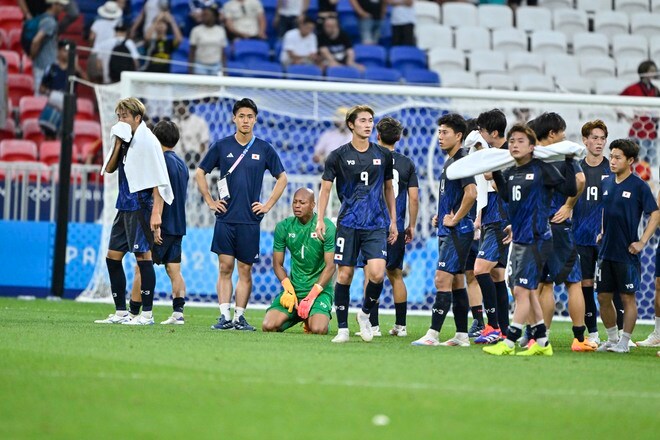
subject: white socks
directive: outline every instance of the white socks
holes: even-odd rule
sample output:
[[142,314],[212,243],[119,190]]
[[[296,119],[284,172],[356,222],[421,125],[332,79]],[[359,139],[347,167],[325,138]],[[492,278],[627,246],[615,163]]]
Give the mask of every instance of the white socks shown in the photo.
[[623,332],[619,341],[619,344],[624,347],[627,347],[629,342],[631,338],[631,334],[629,333]]
[[230,312],[230,304],[228,303],[222,303],[224,304],[219,304],[219,307],[221,315],[226,319],[224,320],[229,320],[231,319]]
[[660,334],[660,317],[658,316],[656,316],[655,319],[655,332],[658,334]]
[[237,307],[235,307],[234,316],[233,320],[236,321],[244,314],[245,310],[245,308]]
[[618,342],[619,339],[618,330],[616,326],[615,326],[611,328],[606,328],[606,330],[608,337],[608,341],[614,343]]

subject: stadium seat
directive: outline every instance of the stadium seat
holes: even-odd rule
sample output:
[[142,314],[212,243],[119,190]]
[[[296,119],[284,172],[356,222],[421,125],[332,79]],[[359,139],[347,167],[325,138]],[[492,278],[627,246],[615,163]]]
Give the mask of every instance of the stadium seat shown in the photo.
[[511,8],[507,5],[483,4],[478,7],[478,25],[491,30],[502,28],[513,28],[513,13]]
[[588,17],[585,11],[570,9],[558,9],[553,11],[554,30],[561,32],[566,35],[568,43],[573,41],[573,36],[577,33],[588,31]]
[[647,59],[647,57],[634,56],[636,57],[620,57],[615,59],[616,64],[617,76],[619,78],[629,78],[635,80],[639,79],[638,68],[640,63]]
[[33,73],[32,65],[32,61],[27,54],[23,54],[21,60],[22,69],[22,73],[32,75]]
[[575,35],[575,39],[573,45],[573,51],[574,55],[579,57],[586,56],[607,56],[609,53],[608,39],[604,34],[584,32],[585,33],[579,33]]
[[332,67],[328,67],[326,70],[326,78],[331,81],[335,81],[350,82],[354,80],[358,80],[362,78],[361,72],[357,69],[353,67],[347,66],[336,66]]
[[594,79],[606,77],[615,77],[615,62],[612,58],[605,56],[589,56],[580,58],[580,74],[583,76]]
[[13,107],[17,107],[21,97],[34,95],[34,80],[31,75],[21,74],[8,74],[8,84],[10,101]]
[[532,33],[530,38],[531,46],[531,51],[540,54],[558,53],[562,54],[567,52],[567,41],[566,37],[563,33],[555,31],[537,31]]
[[471,72],[459,71],[450,71],[443,73],[439,72],[441,80],[442,87],[451,88],[460,88],[473,89],[477,88],[477,79],[475,74]]
[[59,163],[61,152],[61,142],[56,140],[57,141],[45,141],[40,144],[39,149],[39,160],[47,165],[53,165]]
[[608,77],[610,78],[600,78],[595,81],[595,90],[596,94],[601,95],[618,95],[627,87],[631,84],[630,81],[624,79],[614,78]]
[[38,119],[27,119],[21,122],[21,130],[23,134],[23,139],[30,140],[34,142],[38,145],[44,140],[44,134],[41,129]]
[[450,2],[446,2],[442,4],[442,25],[458,28],[465,26],[475,26],[478,24],[477,13],[477,8],[473,3]]
[[355,61],[360,64],[362,64],[366,67],[385,67],[387,62],[387,52],[385,48],[379,45],[369,45],[357,44],[353,47],[355,54]]
[[573,0],[542,0],[539,4],[541,7],[552,10],[552,11],[569,9],[573,8]]
[[0,160],[5,161],[37,161],[37,146],[33,141],[27,140],[12,139],[10,140],[4,140],[0,142]]
[[416,26],[421,26],[427,24],[440,24],[441,12],[439,4],[429,1],[417,1],[413,3],[416,20]]
[[623,57],[635,57],[648,58],[649,54],[649,41],[644,36],[638,35],[620,34],[622,35],[615,35],[612,40],[612,56],[616,59]]
[[101,137],[101,125],[97,122],[93,121],[76,120],[74,123],[74,142],[78,145],[82,145],[88,142],[93,142]]
[[94,103],[90,99],[84,98],[77,98],[76,103],[76,107],[77,111],[75,117],[76,120],[95,120],[95,110]]
[[495,29],[492,33],[492,46],[495,51],[504,52],[527,51],[529,44],[527,35],[523,30],[515,28],[504,28],[502,29]]
[[287,69],[287,77],[292,79],[309,80],[322,80],[323,74],[322,70],[318,67],[314,65],[290,65]]
[[660,0],[651,0],[651,12],[654,13],[660,13]]
[[234,44],[233,52],[234,54],[234,59],[248,64],[254,61],[270,61],[270,48],[267,42],[258,40],[237,40]]
[[510,75],[505,73],[483,73],[478,76],[478,81],[479,89],[485,89],[506,90],[511,91],[515,90],[515,82],[514,78]]
[[648,39],[656,35],[660,34],[660,20],[658,14],[651,14],[647,12],[645,13],[635,13],[630,16],[631,32],[634,35],[640,35],[644,36]]
[[562,75],[572,75],[576,76],[579,75],[579,62],[575,56],[567,54],[551,54],[544,56],[544,70],[545,74],[554,77]]
[[519,91],[526,92],[555,92],[555,85],[553,80],[550,76],[535,74],[525,74],[517,77],[517,87]]
[[5,59],[7,67],[7,73],[12,74],[17,74],[21,73],[21,58],[19,54],[13,51],[4,50],[0,50],[0,55]]
[[649,0],[614,0],[614,10],[626,13],[630,15],[637,13],[644,13],[648,14],[650,10]]
[[397,83],[401,81],[401,74],[399,70],[393,68],[375,67],[368,68],[365,69],[364,75],[364,79],[369,81],[380,82]]
[[660,35],[656,35],[656,36],[650,38],[649,41],[649,51],[650,59],[660,59]]
[[16,137],[15,132],[15,124],[13,119],[11,118],[7,118],[5,124],[4,128],[0,128],[0,141],[8,139],[13,139]]
[[612,11],[612,0],[577,0],[576,5],[576,9],[591,13],[594,13],[598,11]]
[[8,38],[7,32],[3,29],[0,29],[0,50],[4,50],[9,49]]
[[490,41],[490,32],[485,28],[477,26],[466,26],[464,27],[460,27],[456,30],[455,35],[456,39],[455,43],[455,47],[464,51],[485,50],[489,50],[491,46]]
[[628,15],[622,12],[605,10],[607,11],[600,10],[595,12],[594,21],[594,32],[605,34],[611,42],[614,35],[625,33],[629,33],[629,19]]
[[404,73],[404,78],[405,82],[409,84],[430,85],[440,85],[440,79],[439,75],[435,72],[430,70],[424,69],[407,69]]
[[551,10],[537,7],[521,6],[516,9],[516,27],[528,32],[533,32],[546,30],[548,31],[552,29],[552,15]]
[[359,20],[349,0],[340,0],[337,4],[337,14],[341,29],[349,35],[354,42],[360,41]]
[[0,28],[8,32],[13,29],[21,30],[22,28],[24,17],[23,13],[18,6],[0,6]]
[[247,68],[249,72],[249,76],[255,78],[284,78],[284,72],[283,68],[281,64],[277,62],[263,61],[255,61],[247,63]]
[[237,77],[241,77],[245,76],[246,64],[240,61],[228,60],[226,64],[226,72],[228,76]]
[[524,74],[543,74],[543,65],[544,61],[542,56],[534,53],[524,52],[514,52],[507,54],[507,67],[510,74],[517,76]]
[[23,49],[20,41],[21,33],[21,29],[11,29],[7,34],[7,46],[8,50],[11,50],[18,53],[23,53]]
[[[453,47],[453,34],[451,28],[438,24],[426,24],[422,25],[416,25],[415,30],[417,43],[417,47],[423,50],[428,50],[437,47]],[[420,2],[416,2],[415,4],[422,3]]]
[[18,107],[19,111],[19,117],[20,121],[24,121],[28,119],[34,119],[38,118],[46,104],[49,99],[45,96],[25,96],[20,99]]
[[488,50],[478,50],[470,54],[469,59],[469,70],[478,75],[485,73],[502,73],[506,72],[505,60],[501,53]]
[[460,49],[447,48],[441,47],[443,48],[435,48],[429,51],[428,58],[429,68],[436,71],[440,70],[443,72],[455,70],[465,71],[466,66],[464,53]]
[[390,66],[402,72],[403,71],[409,68],[415,68],[426,69],[427,63],[426,55],[424,51],[414,46],[395,46],[390,49],[389,58]]
[[557,88],[559,92],[565,92],[583,94],[591,94],[593,87],[592,82],[588,79],[579,76],[571,75],[564,75],[562,76],[556,76],[555,81]]

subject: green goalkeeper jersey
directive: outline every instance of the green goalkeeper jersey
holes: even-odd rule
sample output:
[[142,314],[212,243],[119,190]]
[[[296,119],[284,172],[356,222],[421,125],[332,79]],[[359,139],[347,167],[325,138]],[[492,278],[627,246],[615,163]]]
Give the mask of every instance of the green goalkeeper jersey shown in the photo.
[[[305,298],[316,282],[325,267],[324,252],[334,253],[336,227],[329,219],[325,218],[326,232],[324,242],[319,239],[315,231],[317,214],[314,214],[312,218],[307,224],[303,224],[294,216],[285,219],[277,224],[274,234],[274,243],[273,248],[274,252],[284,252],[285,248],[289,250],[291,258],[290,280],[299,299]],[[329,282],[322,291],[333,296],[332,282]]]

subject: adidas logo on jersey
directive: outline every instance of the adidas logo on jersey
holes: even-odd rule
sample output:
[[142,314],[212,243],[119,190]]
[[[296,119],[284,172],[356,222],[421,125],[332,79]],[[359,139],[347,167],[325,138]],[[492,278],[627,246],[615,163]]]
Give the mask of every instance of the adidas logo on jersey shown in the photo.
[[229,158],[233,158],[234,156],[231,152],[225,157]]

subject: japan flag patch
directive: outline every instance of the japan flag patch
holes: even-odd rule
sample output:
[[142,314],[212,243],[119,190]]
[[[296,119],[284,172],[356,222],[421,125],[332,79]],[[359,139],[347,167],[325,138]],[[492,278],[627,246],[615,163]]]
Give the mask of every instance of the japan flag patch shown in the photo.
[[318,237],[316,232],[311,232],[310,237],[312,238],[316,238]]
[[528,180],[534,180],[534,175],[533,173],[529,173],[528,175],[527,173],[525,179]]
[[381,159],[373,159],[373,165],[381,165]]
[[258,154],[252,154],[251,158],[254,160],[258,160],[260,159],[260,155]]
[[627,191],[623,191],[622,193],[622,197],[625,198],[629,199],[631,197],[631,193]]

